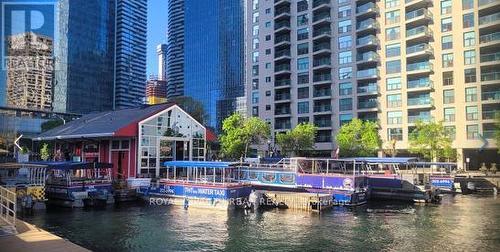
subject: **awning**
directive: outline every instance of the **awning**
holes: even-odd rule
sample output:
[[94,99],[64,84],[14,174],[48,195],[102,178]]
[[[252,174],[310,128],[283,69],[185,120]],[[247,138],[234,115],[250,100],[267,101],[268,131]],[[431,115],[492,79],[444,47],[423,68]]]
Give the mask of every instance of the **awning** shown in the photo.
[[105,168],[112,168],[113,166],[112,164],[106,163],[100,163],[82,162],[78,162],[64,161],[60,162],[50,161],[41,161],[39,162],[33,162],[23,163],[26,164],[44,165],[48,168],[46,169],[61,170],[71,170],[84,169]]

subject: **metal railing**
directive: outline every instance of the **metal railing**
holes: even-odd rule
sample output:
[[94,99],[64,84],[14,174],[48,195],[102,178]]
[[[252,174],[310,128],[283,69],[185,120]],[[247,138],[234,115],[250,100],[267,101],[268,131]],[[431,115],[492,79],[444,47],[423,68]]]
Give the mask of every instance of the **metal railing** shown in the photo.
[[378,41],[376,37],[377,36],[371,35],[357,39],[356,42],[357,46],[362,46],[369,45],[378,44]]
[[421,9],[417,9],[419,10],[412,11],[406,14],[405,17],[407,21],[414,19],[418,17],[419,17],[423,16],[430,17],[431,19],[432,15],[427,9],[423,8]]
[[356,8],[356,14],[362,14],[371,10],[373,11],[377,11],[378,9],[374,2],[369,2]]
[[490,23],[495,22],[500,20],[500,13],[494,13],[496,14],[487,15],[489,16],[484,16],[479,18],[479,25],[487,24]]
[[406,37],[409,37],[418,35],[423,34],[430,35],[432,33],[430,29],[426,26],[420,26],[406,31]]
[[481,81],[487,81],[500,80],[500,72],[490,72],[486,73],[481,73]]
[[416,88],[424,88],[428,87],[432,88],[433,87],[433,83],[427,76],[426,78],[422,78],[413,80],[408,80],[407,84],[407,88],[409,89]]
[[484,101],[496,101],[500,100],[500,91],[483,91],[481,94],[481,100]]
[[480,61],[481,63],[486,62],[496,61],[500,61],[500,52],[496,52],[496,53],[485,54],[481,54],[480,57]]
[[16,204],[17,202],[16,193],[11,191],[8,189],[2,186],[0,186],[0,219],[1,219],[11,226],[14,227],[16,226]]
[[432,47],[429,44],[425,43],[420,43],[422,44],[419,44],[412,46],[406,48],[406,54],[410,54],[420,52],[425,51],[427,50],[432,51]]
[[496,41],[500,40],[500,32],[496,32],[494,33],[488,34],[480,36],[479,40],[481,44],[482,43],[486,43],[494,41]]

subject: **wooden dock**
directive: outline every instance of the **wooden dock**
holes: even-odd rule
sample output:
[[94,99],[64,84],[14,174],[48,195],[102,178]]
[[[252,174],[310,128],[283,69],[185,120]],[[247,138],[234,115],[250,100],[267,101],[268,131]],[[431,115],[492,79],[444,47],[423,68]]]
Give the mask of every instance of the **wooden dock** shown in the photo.
[[[1,251],[11,251],[13,252],[18,251],[27,252],[32,251],[36,252],[55,251],[55,252],[59,251],[63,252],[70,251],[91,251],[57,236],[35,226],[20,220],[17,220],[16,226],[17,234],[5,234],[0,237]],[[5,223],[0,222],[0,228]]]
[[287,208],[307,211],[318,212],[331,208],[333,206],[332,195],[328,194],[323,194],[300,192],[271,191],[258,191],[259,194],[265,194],[268,198],[270,200],[276,203],[284,204]]

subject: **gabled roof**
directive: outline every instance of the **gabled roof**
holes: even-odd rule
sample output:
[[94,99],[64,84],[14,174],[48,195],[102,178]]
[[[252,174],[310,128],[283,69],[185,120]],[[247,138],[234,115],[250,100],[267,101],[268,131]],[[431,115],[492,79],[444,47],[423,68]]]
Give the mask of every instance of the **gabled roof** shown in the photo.
[[89,137],[104,137],[115,136],[132,137],[137,135],[137,123],[142,120],[171,107],[176,104],[171,103],[162,104],[126,109],[87,114],[78,119],[42,133],[37,136],[34,140],[73,139]]

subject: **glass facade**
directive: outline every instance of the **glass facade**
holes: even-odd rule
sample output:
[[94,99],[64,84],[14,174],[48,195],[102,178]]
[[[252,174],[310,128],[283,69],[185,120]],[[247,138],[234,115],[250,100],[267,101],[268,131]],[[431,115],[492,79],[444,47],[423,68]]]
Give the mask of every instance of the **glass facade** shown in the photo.
[[218,130],[222,127],[222,120],[238,109],[236,101],[237,97],[244,97],[243,64],[243,3],[239,1],[226,0],[208,1],[184,0],[184,27],[185,31],[184,36],[184,95],[189,96],[203,103],[206,112],[209,116],[208,125]]

